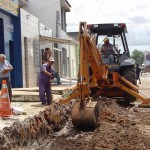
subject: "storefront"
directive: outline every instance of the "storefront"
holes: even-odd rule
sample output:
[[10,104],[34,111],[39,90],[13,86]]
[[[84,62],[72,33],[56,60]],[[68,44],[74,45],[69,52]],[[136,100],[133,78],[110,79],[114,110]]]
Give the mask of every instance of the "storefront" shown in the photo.
[[21,36],[20,21],[19,10],[18,5],[13,2],[10,0],[0,0],[0,53],[2,53],[6,55],[8,61],[12,64],[14,69],[11,73],[11,75],[12,87],[18,88],[16,87],[22,87],[22,63],[21,44]]

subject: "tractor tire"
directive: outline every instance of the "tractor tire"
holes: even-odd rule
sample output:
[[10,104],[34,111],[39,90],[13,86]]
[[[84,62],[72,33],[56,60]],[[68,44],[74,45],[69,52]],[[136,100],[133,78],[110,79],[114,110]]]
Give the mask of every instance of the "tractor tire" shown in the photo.
[[[135,70],[134,67],[129,68],[128,66],[128,68],[124,68],[122,73],[123,77],[134,85],[136,86],[137,85],[136,82]],[[124,99],[127,104],[131,104],[129,103],[136,100],[136,97],[135,97],[130,94],[126,92],[124,92]],[[126,86],[129,88],[127,85]]]

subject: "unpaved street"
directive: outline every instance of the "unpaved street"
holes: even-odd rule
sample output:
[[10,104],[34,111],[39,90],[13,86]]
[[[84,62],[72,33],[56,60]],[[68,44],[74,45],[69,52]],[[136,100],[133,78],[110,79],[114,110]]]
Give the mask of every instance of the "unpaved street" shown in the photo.
[[[46,110],[38,115],[34,118],[29,118],[25,120],[22,124],[16,123],[11,127],[5,128],[3,132],[6,136],[0,135],[0,146],[5,150],[10,150],[8,149],[17,150],[150,150],[150,108],[141,108],[134,106],[128,106],[116,99],[106,98],[97,98],[99,111],[99,117],[97,127],[95,130],[87,131],[81,131],[76,129],[72,124],[70,115],[70,111],[71,103],[64,106],[59,105],[55,102],[53,107]],[[149,90],[150,80],[150,74],[144,74],[142,77],[142,84],[139,86],[142,92],[150,96]]]
[[30,147],[32,149],[40,149],[61,150],[106,150],[129,150],[127,149],[136,150],[146,150],[150,149],[150,109],[131,107],[133,108],[127,107],[129,108],[118,105],[113,99],[107,99],[103,98],[99,103],[100,115],[98,126],[94,131],[92,131],[84,132],[76,130],[72,125],[70,120],[66,125],[61,131],[51,135],[39,141],[34,142]]
[[[99,105],[100,115],[99,119],[98,126],[94,131],[90,131],[86,132],[76,130],[72,125],[71,121],[70,119],[62,130],[46,137],[43,139],[35,142],[31,145],[29,149],[34,149],[57,150],[146,150],[150,149],[150,108],[142,108],[122,106],[118,104],[116,100],[112,99],[104,98],[99,100]],[[149,93],[150,83],[150,74],[144,74],[142,77],[142,83],[139,88],[150,97],[150,91]]]

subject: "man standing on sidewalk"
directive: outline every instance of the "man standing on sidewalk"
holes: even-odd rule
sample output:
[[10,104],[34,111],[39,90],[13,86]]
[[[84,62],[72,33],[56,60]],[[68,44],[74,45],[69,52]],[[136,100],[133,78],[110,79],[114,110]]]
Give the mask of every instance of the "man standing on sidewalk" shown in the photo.
[[42,56],[42,64],[46,63],[51,56],[52,52],[50,48],[45,48],[45,51],[43,55]]
[[2,85],[2,80],[6,80],[9,94],[10,101],[11,103],[12,97],[12,91],[10,77],[10,71],[14,70],[13,69],[12,65],[6,60],[6,56],[4,54],[0,54],[0,85]]
[[[52,102],[51,87],[51,79],[53,79],[53,73],[54,71],[52,66],[54,62],[54,58],[52,57],[50,57],[47,62],[48,63],[45,63],[42,65],[39,77],[39,97],[41,102],[43,106],[46,105],[50,105]],[[46,98],[48,99],[45,99],[45,95],[46,93]]]
[[[42,56],[42,64],[47,63],[48,59],[51,57],[52,53],[51,49],[49,48],[45,48],[45,51],[43,55]],[[56,78],[57,80],[57,84],[60,85],[61,84],[60,77],[58,72],[54,72],[53,70],[53,78]]]

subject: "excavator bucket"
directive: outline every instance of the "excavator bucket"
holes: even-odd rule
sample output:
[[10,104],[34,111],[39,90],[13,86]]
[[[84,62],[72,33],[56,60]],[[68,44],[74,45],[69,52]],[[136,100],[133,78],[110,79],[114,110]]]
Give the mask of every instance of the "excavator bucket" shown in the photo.
[[94,128],[96,127],[99,114],[97,102],[89,101],[91,102],[86,103],[85,107],[82,110],[80,107],[80,101],[77,101],[73,104],[72,109],[71,116],[72,118],[72,122],[75,127],[85,129],[90,128]]

